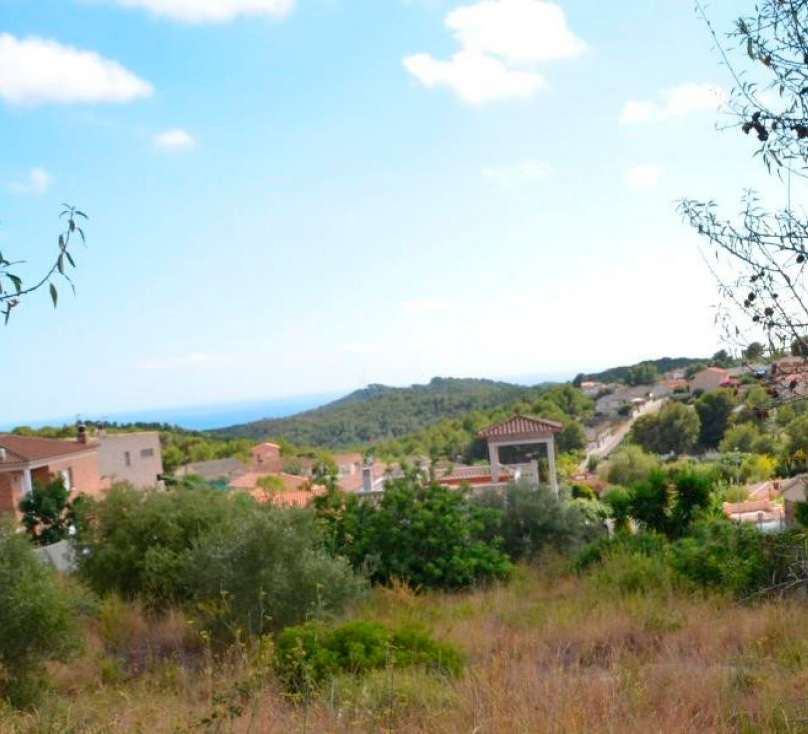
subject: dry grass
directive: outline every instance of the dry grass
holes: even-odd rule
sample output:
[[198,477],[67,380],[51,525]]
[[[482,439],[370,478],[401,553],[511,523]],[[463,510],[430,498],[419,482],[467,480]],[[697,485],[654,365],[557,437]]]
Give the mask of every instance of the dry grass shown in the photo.
[[[244,650],[216,667],[201,649],[194,654],[185,623],[177,615],[154,623],[125,605],[91,633],[88,651],[81,660],[52,670],[53,691],[36,714],[0,712],[1,732],[142,732],[152,734],[205,731],[238,733],[367,732],[513,734],[551,732],[808,732],[808,609],[796,601],[775,601],[741,607],[719,597],[695,598],[664,591],[624,597],[610,595],[581,579],[523,569],[511,585],[460,595],[436,594],[418,596],[402,587],[378,591],[353,615],[395,624],[418,623],[465,651],[467,668],[459,680],[440,680],[418,671],[384,671],[363,679],[338,678],[306,705],[287,702],[266,670],[266,652]],[[133,668],[127,663],[129,651],[144,647],[153,651]]]

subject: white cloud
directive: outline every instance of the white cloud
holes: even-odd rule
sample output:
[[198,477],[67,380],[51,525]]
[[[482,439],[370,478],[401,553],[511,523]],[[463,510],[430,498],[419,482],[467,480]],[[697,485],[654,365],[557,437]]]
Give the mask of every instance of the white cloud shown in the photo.
[[498,59],[473,51],[462,51],[455,54],[450,61],[441,61],[428,54],[417,54],[404,58],[404,67],[425,86],[429,88],[444,86],[450,88],[464,101],[471,104],[480,104],[498,99],[517,98],[529,98],[546,85],[544,79],[535,73],[510,69]]
[[483,176],[504,188],[513,188],[534,183],[545,178],[552,173],[552,169],[547,163],[540,161],[526,161],[515,165],[498,167],[487,167],[483,169]]
[[0,36],[0,96],[8,103],[19,105],[33,105],[42,103],[101,102],[126,102],[153,94],[152,86],[129,71],[115,61],[106,59],[94,52],[82,50],[33,36],[21,39],[3,32]]
[[154,146],[160,150],[171,151],[183,150],[193,148],[196,144],[195,138],[186,130],[177,128],[166,130],[154,136]]
[[22,181],[12,181],[7,185],[12,192],[21,194],[42,195],[48,190],[52,181],[52,177],[46,169],[39,167],[34,167],[28,173],[26,180]]
[[656,186],[659,182],[662,173],[658,167],[651,165],[639,165],[629,170],[626,174],[626,183],[633,188],[651,188]]
[[568,29],[563,11],[559,6],[544,0],[484,0],[475,4],[456,8],[446,17],[446,24],[462,48],[500,57],[511,63],[526,63],[552,60],[575,56],[584,50],[585,44]]
[[683,117],[693,112],[705,110],[717,110],[727,99],[727,93],[719,86],[712,84],[685,83],[664,92],[660,103],[654,102],[633,100],[626,103],[621,114],[620,121],[624,124],[633,124],[645,122],[652,122]]
[[494,100],[532,97],[546,85],[545,79],[534,70],[533,64],[578,55],[586,45],[570,31],[560,7],[545,0],[483,0],[476,3],[456,8],[446,16],[445,23],[460,48],[449,60],[440,60],[427,53],[412,54],[403,60],[405,68],[427,87],[444,86],[452,90],[464,101],[471,104],[480,104]]
[[154,15],[188,23],[212,23],[229,21],[239,16],[258,15],[281,17],[291,12],[295,0],[111,0],[121,7],[143,9]]
[[402,310],[406,313],[419,313],[445,311],[451,310],[456,306],[453,302],[445,299],[437,298],[423,298],[407,301],[402,304]]

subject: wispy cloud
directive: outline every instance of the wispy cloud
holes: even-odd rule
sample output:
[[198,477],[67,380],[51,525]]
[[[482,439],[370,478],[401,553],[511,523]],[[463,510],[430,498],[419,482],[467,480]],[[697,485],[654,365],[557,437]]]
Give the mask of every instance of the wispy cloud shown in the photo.
[[117,5],[126,8],[143,9],[154,15],[186,23],[209,23],[226,22],[241,16],[257,16],[261,15],[279,17],[287,15],[294,8],[294,0],[110,0]]
[[157,149],[165,151],[175,151],[186,150],[195,147],[196,143],[196,139],[187,131],[183,129],[177,128],[167,130],[157,134],[153,139],[154,145]]
[[661,96],[661,101],[657,102],[649,101],[630,101],[626,103],[621,113],[620,122],[624,124],[632,124],[663,121],[669,119],[680,118],[697,111],[718,109],[727,98],[726,92],[719,86],[712,84],[685,83],[665,91]]
[[405,68],[426,87],[448,87],[468,104],[479,104],[500,99],[532,97],[546,85],[545,79],[534,70],[537,63],[575,56],[584,51],[585,45],[568,27],[563,11],[557,4],[543,0],[483,0],[474,4],[457,7],[446,16],[445,23],[460,49],[447,60],[440,60],[427,53],[408,55],[403,61]]
[[70,103],[127,102],[153,94],[152,86],[113,60],[106,59],[94,52],[63,45],[55,41],[30,36],[20,40],[7,32],[0,35],[0,98],[13,105],[33,105],[45,103]]
[[661,171],[657,166],[651,165],[639,165],[629,170],[626,174],[625,180],[628,185],[633,188],[651,188],[656,186],[659,182],[661,175]]
[[552,168],[547,163],[540,161],[526,161],[515,165],[494,167],[487,167],[483,169],[483,176],[504,188],[515,188],[531,184],[544,179],[552,173]]
[[8,189],[14,193],[20,194],[41,195],[47,192],[52,182],[52,177],[46,169],[39,167],[34,167],[28,172],[27,177],[23,180],[13,181],[8,184]]

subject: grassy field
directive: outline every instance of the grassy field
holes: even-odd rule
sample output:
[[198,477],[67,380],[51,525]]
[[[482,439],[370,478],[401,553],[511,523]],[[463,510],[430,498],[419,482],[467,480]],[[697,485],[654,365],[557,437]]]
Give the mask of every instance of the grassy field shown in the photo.
[[225,661],[214,664],[204,642],[177,613],[149,622],[136,608],[108,600],[89,633],[86,651],[80,659],[50,668],[50,691],[35,712],[19,713],[0,709],[0,732],[141,732],[152,734],[187,732],[375,732],[501,734],[529,732],[808,732],[808,615],[802,602],[778,600],[742,606],[720,597],[695,597],[662,587],[642,594],[617,594],[595,576],[585,579],[554,572],[550,563],[541,571],[523,568],[509,585],[468,593],[415,595],[406,588],[378,589],[350,616],[393,624],[418,623],[462,651],[467,661],[458,679],[443,679],[415,670],[385,670],[361,679],[337,678],[309,698],[292,701],[281,692],[270,671],[271,647],[237,650]]

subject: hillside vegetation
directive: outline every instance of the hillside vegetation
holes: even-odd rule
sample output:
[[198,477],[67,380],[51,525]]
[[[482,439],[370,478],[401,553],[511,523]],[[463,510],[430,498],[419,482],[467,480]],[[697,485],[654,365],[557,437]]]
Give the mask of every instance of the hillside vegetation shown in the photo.
[[220,438],[246,438],[255,440],[268,437],[285,440],[297,445],[337,448],[393,439],[425,429],[443,419],[460,417],[473,411],[488,411],[515,401],[536,399],[543,388],[521,386],[508,383],[478,379],[435,378],[427,384],[400,388],[381,385],[371,385],[324,406],[289,417],[256,421],[213,431],[211,435]]
[[640,366],[647,366],[652,368],[661,375],[672,370],[683,369],[693,366],[709,364],[710,359],[682,357],[678,358],[664,357],[656,360],[646,360],[635,365],[629,365],[610,368],[598,373],[583,374],[578,377],[583,379],[606,383],[623,382],[627,381],[632,370]]

